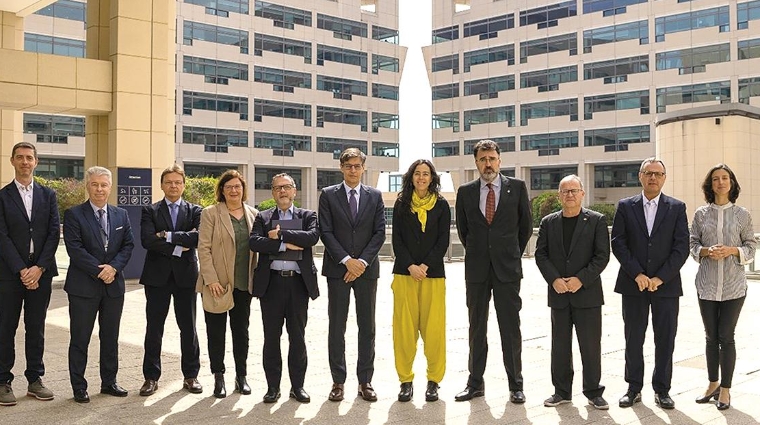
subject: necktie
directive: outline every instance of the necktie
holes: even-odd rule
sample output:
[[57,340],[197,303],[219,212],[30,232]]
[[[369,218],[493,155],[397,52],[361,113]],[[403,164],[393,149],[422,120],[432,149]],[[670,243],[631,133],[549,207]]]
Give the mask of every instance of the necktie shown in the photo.
[[102,233],[102,238],[105,245],[107,245],[108,239],[108,228],[104,209],[99,209],[98,212],[99,222],[101,227]]
[[495,211],[495,195],[492,183],[487,184],[488,189],[488,193],[486,198],[485,211],[485,217],[488,224],[490,225],[493,219]]
[[350,209],[354,219],[356,219],[356,218],[358,214],[358,202],[356,196],[356,191],[355,189],[351,189],[349,193],[350,195],[349,203]]
[[656,213],[656,203],[652,200],[645,204],[646,208],[645,207],[646,217],[645,216],[648,233],[650,237],[651,235]]
[[175,203],[170,203],[169,206],[171,219],[172,221],[172,228],[176,230],[178,213],[178,205]]

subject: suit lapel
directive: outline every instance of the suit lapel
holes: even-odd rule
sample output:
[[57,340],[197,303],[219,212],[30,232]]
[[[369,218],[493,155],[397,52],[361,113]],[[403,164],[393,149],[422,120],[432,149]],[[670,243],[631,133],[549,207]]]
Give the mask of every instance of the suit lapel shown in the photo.
[[500,175],[501,185],[499,199],[494,216],[494,222],[499,214],[506,209],[501,207],[506,204],[507,198],[511,193],[511,185],[509,179],[502,175]]
[[648,231],[644,214],[643,207],[643,199],[641,193],[640,195],[635,196],[632,203],[632,207],[634,216],[642,229],[645,235],[648,235]]
[[[105,247],[101,233],[102,229],[93,209],[88,199],[83,205],[82,209],[85,219],[89,224],[93,233],[96,237],[95,238],[102,248],[105,250]],[[111,216],[110,211],[108,211],[109,217],[109,222],[111,222]]]
[[[232,223],[229,215],[229,211],[223,201],[217,204],[217,207],[220,221],[232,240],[234,241],[234,231],[232,227]],[[247,215],[247,209],[246,212]]]
[[36,183],[33,183],[33,199],[31,215],[30,222],[34,221],[36,217],[36,211],[38,211],[42,205],[43,199],[42,193],[42,189],[40,185]]
[[341,206],[344,211],[345,215],[349,218],[349,221],[354,225],[354,219],[353,215],[350,210],[344,184],[342,183],[336,187],[335,193],[338,198],[338,202]]
[[186,218],[189,217],[189,204],[183,199],[182,199],[179,206],[177,213],[178,214],[177,219],[177,224],[174,229],[176,231],[179,229],[184,229],[185,223]]
[[3,189],[9,192],[10,197],[19,209],[21,212],[25,220],[30,221],[28,216],[20,194],[16,186],[15,181],[13,181]]
[[[589,217],[588,210],[582,209],[575,227],[572,237],[569,251],[565,254],[569,257],[578,241],[581,234],[583,230],[588,223]],[[564,247],[564,240],[563,245]]]
[[652,228],[652,234],[656,234],[655,233],[667,214],[670,206],[669,198],[665,195],[661,193],[659,205],[658,204],[654,222]]
[[[168,229],[177,230],[173,229],[169,209],[165,199],[162,199],[158,205],[158,217],[163,220],[165,227]],[[178,222],[179,224],[179,219]]]
[[359,221],[359,218],[363,216],[366,211],[369,207],[370,193],[369,189],[363,185],[361,185],[361,195],[359,199],[358,213],[355,221]]

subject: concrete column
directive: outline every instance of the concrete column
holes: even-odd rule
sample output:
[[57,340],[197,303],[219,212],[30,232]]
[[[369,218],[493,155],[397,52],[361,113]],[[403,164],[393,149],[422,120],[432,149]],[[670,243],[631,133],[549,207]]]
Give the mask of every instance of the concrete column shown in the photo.
[[[248,189],[248,193],[247,204],[254,206],[265,199],[256,199],[255,178],[256,168],[254,162],[248,162],[247,167],[241,167],[240,172],[245,176]],[[247,172],[242,169],[247,168]]]
[[[23,114],[12,110],[0,110],[0,182],[4,185],[11,181],[15,175],[9,161],[13,145],[22,141],[23,129]],[[0,48],[16,50],[23,50],[23,19],[13,13],[0,11]],[[5,64],[5,66],[13,66],[10,64]]]

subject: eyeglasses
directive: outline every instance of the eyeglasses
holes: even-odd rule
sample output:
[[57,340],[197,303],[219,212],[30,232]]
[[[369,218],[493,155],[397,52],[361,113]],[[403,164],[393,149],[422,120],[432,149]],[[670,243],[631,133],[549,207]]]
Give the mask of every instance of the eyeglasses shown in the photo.
[[564,190],[561,190],[559,191],[562,196],[567,196],[571,194],[574,196],[578,194],[583,190],[581,189],[568,189]]
[[655,177],[659,179],[663,177],[667,174],[664,172],[649,171],[645,171],[640,173],[646,177],[646,178]]
[[184,184],[184,182],[182,181],[164,181],[164,184],[168,186],[180,186]]
[[238,184],[239,185],[224,185],[222,189],[230,191],[234,190],[239,191],[243,189],[243,186]]
[[482,164],[489,163],[494,163],[499,161],[501,159],[498,157],[482,157],[477,160],[477,161]]
[[351,170],[358,171],[362,169],[363,168],[363,164],[344,164],[340,166],[345,170]]
[[288,191],[295,188],[293,187],[295,186],[288,184],[285,185],[273,186],[272,185],[272,189],[274,192],[278,192],[283,190]]

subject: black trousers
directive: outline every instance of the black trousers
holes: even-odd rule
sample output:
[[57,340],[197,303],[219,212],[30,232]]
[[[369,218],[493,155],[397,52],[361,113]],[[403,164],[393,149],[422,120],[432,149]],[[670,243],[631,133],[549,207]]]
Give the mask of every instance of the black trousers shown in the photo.
[[145,286],[144,291],[146,298],[146,317],[147,321],[144,345],[145,351],[143,362],[143,374],[145,379],[159,380],[161,373],[161,353],[164,328],[169,309],[170,302],[172,298],[176,321],[180,331],[181,365],[182,373],[185,378],[197,378],[200,366],[200,355],[199,344],[196,329],[196,302],[197,296],[194,287],[178,287],[174,278],[174,274],[170,273],[168,282],[163,286]]
[[709,381],[714,382],[718,381],[720,376],[720,387],[731,388],[733,374],[736,362],[736,354],[734,334],[738,319],[746,297],[736,299],[724,301],[716,301],[698,300],[706,336],[706,359]]
[[232,338],[233,354],[235,364],[236,376],[247,377],[247,360],[249,344],[249,332],[250,306],[252,298],[251,294],[246,291],[235,289],[233,291],[234,307],[228,312],[216,314],[204,311],[207,330],[208,347],[211,373],[226,373],[225,363],[224,365],[227,315],[229,315]]
[[15,337],[19,322],[22,309],[24,313],[26,369],[24,374],[30,384],[46,374],[43,360],[44,346],[45,322],[51,294],[50,278],[47,283],[35,290],[26,290],[0,293],[0,383],[12,382],[14,377],[12,373],[12,369],[15,363]]
[[643,347],[649,319],[649,312],[651,307],[655,347],[655,362],[652,379],[653,390],[657,393],[665,393],[670,392],[673,368],[672,362],[679,310],[679,297],[657,297],[648,292],[644,292],[640,295],[622,295],[622,311],[626,344],[625,353],[625,379],[629,386],[629,391],[640,392],[643,387],[644,373],[644,362]]
[[569,306],[561,309],[551,308],[552,332],[551,369],[552,381],[555,388],[555,393],[568,400],[572,398],[572,384],[574,375],[573,364],[572,330],[574,326],[576,333],[583,366],[583,393],[586,398],[591,399],[602,395],[605,387],[600,385],[601,373],[601,350],[602,322],[601,307],[581,308]]
[[468,366],[470,374],[467,385],[478,388],[484,387],[483,377],[485,370],[488,352],[487,329],[490,302],[492,292],[500,333],[503,357],[503,361],[507,374],[510,391],[523,390],[523,384],[521,354],[522,341],[520,327],[520,313],[522,302],[519,294],[520,288],[520,281],[512,282],[503,282],[498,280],[492,266],[486,281],[474,283],[466,282],[466,304],[468,308],[469,326],[469,346],[470,350]]
[[88,357],[88,349],[96,318],[99,326],[100,355],[99,359],[100,367],[101,387],[109,386],[115,383],[118,370],[118,343],[120,324],[124,302],[124,295],[114,298],[108,297],[104,286],[100,294],[91,298],[81,297],[69,294],[70,338],[70,343],[68,352],[70,379],[73,390],[87,389],[88,385],[85,375]]
[[305,330],[307,322],[307,314],[309,298],[306,287],[300,274],[292,277],[282,277],[272,271],[267,291],[260,299],[261,312],[264,335],[263,358],[263,365],[268,387],[279,388],[282,374],[282,359],[280,343],[283,327],[285,323],[289,339],[288,368],[292,388],[303,388],[307,365],[307,354],[305,342]]
[[371,382],[374,372],[375,346],[375,315],[377,284],[377,279],[371,279],[361,277],[349,284],[345,283],[342,278],[328,278],[328,314],[329,318],[328,341],[328,351],[329,361],[333,382],[341,384],[345,383],[347,376],[345,349],[345,339],[346,325],[350,301],[350,293],[352,288],[356,304],[355,308],[358,331],[358,355],[356,373],[360,384]]

